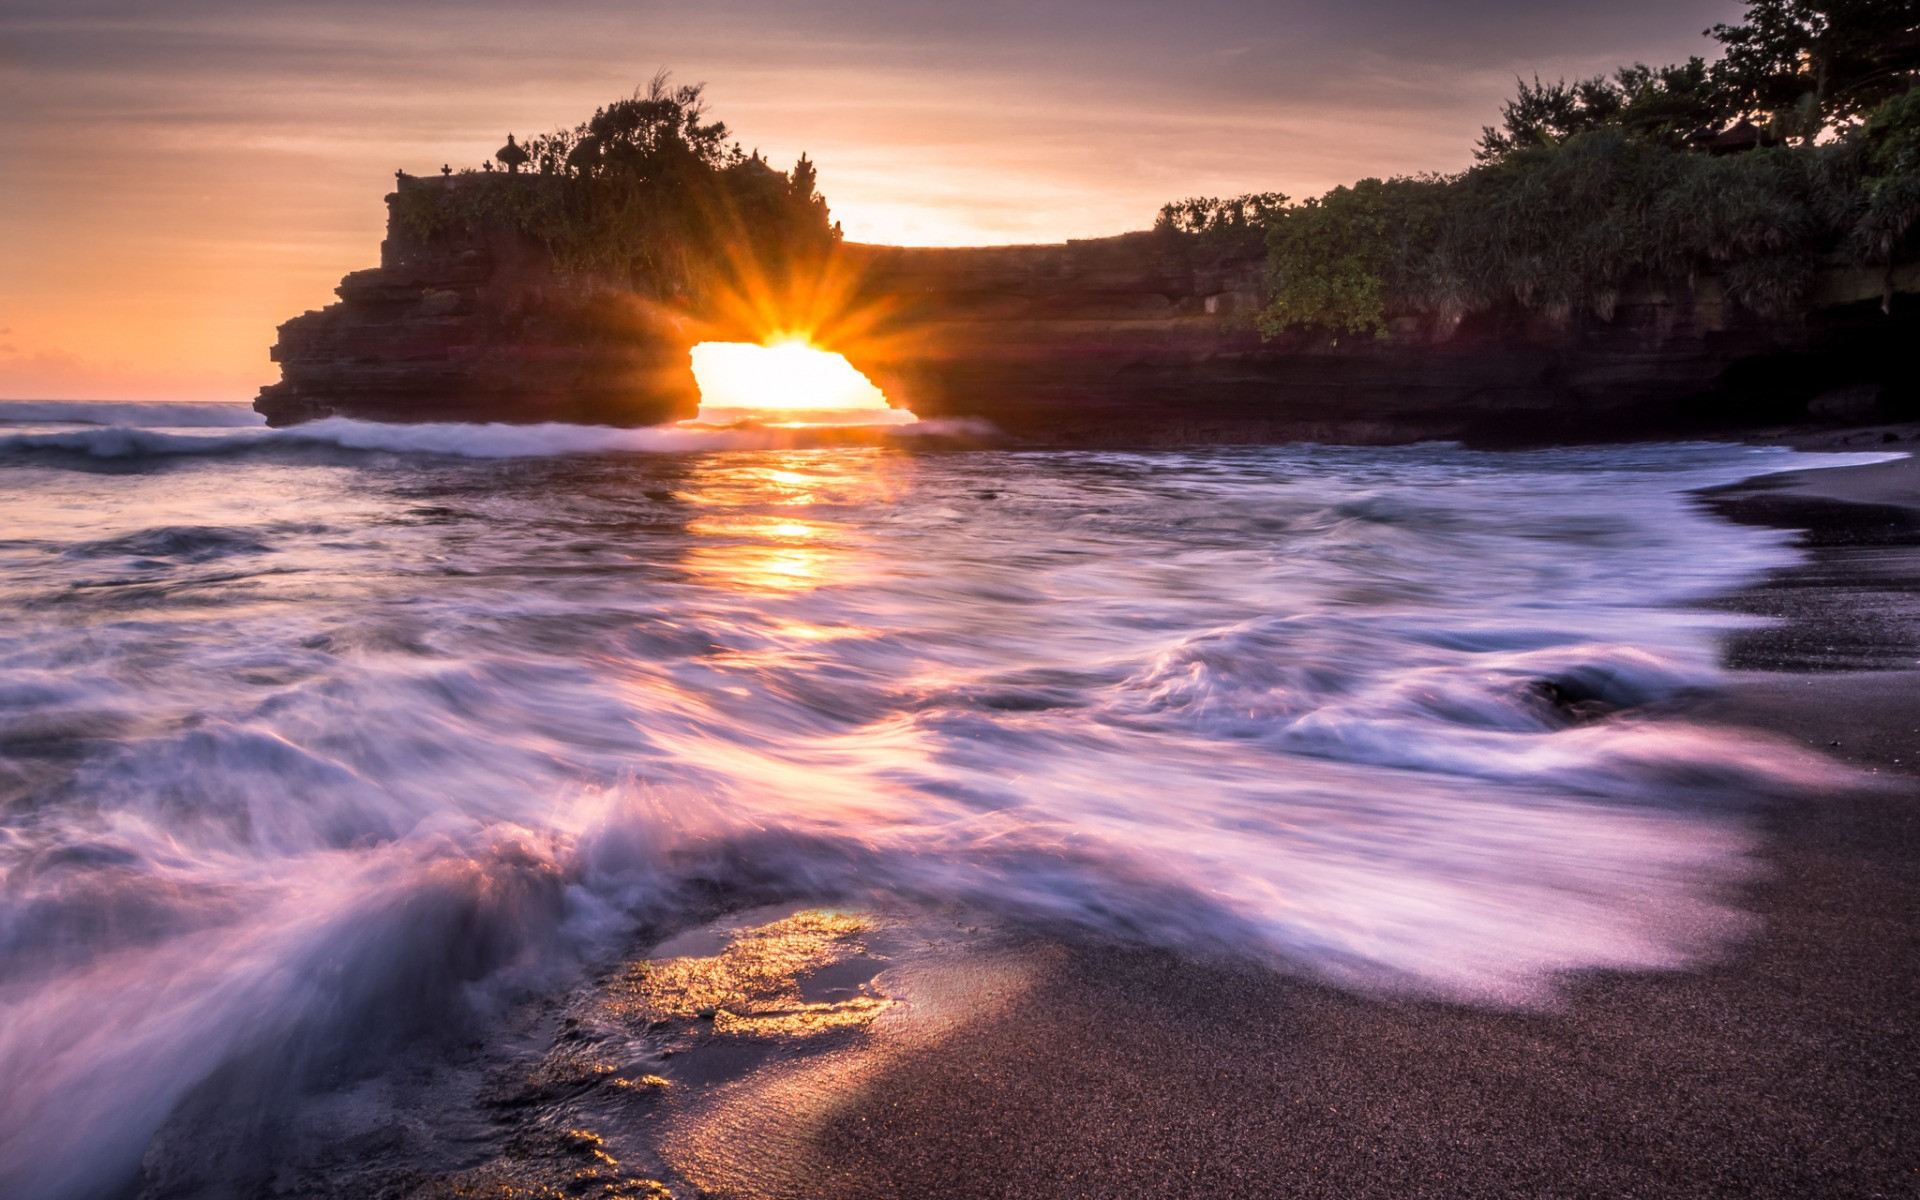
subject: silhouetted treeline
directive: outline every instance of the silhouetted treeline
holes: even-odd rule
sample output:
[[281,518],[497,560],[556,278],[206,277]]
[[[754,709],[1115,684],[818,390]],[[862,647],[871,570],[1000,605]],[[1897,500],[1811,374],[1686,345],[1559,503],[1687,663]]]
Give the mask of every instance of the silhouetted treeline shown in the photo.
[[1524,82],[1476,147],[1477,165],[1459,174],[1365,180],[1293,206],[1272,195],[1181,201],[1163,208],[1158,225],[1220,248],[1267,244],[1269,301],[1258,319],[1264,333],[1311,327],[1342,334],[1378,331],[1397,313],[1450,319],[1507,305],[1560,320],[1581,311],[1608,318],[1626,287],[1715,274],[1733,302],[1759,314],[1783,314],[1801,307],[1822,265],[1887,265],[1920,252],[1920,16],[1911,0],[1752,0],[1743,23],[1707,31],[1727,48],[1721,60],[1654,69],[1639,65],[1577,83]]

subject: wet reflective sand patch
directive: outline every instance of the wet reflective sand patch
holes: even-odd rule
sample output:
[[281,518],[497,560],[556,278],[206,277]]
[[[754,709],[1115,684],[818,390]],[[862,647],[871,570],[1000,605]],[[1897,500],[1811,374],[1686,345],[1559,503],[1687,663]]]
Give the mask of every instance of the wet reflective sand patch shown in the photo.
[[865,968],[868,980],[885,962],[869,955],[860,938],[879,927],[874,917],[813,909],[762,925],[736,930],[718,953],[644,960],[628,964],[618,982],[609,988],[601,1009],[606,1015],[631,1025],[693,1019],[711,1022],[712,1033],[719,1036],[802,1037],[864,1025],[891,1005],[884,997],[854,992],[835,999],[811,1000],[804,994],[806,977],[849,963]]

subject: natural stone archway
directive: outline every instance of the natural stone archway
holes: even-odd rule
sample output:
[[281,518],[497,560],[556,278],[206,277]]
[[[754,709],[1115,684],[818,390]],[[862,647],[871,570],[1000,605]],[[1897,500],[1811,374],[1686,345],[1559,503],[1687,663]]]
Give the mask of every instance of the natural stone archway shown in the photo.
[[[1729,311],[1714,280],[1624,295],[1613,319],[1547,329],[1519,317],[1484,313],[1456,326],[1406,317],[1379,340],[1295,334],[1263,343],[1250,326],[1266,264],[1258,258],[1209,259],[1180,235],[1146,232],[1057,245],[932,249],[842,244],[828,264],[832,303],[813,304],[817,344],[844,355],[894,402],[925,418],[981,418],[1017,439],[1088,444],[1298,440],[1384,442],[1450,437],[1486,443],[1702,433],[1804,417],[1807,403],[1837,381],[1866,387],[1889,416],[1920,402],[1920,370],[1906,349],[1920,334],[1920,265],[1822,276],[1814,312],[1771,323]],[[380,420],[554,421],[644,426],[694,417],[700,404],[689,353],[699,340],[760,341],[751,306],[706,315],[647,301],[617,286],[559,277],[541,246],[501,229],[425,241],[390,222],[379,268],[346,276],[335,304],[284,323],[273,355],[284,374],[255,404],[275,425],[340,414]]]

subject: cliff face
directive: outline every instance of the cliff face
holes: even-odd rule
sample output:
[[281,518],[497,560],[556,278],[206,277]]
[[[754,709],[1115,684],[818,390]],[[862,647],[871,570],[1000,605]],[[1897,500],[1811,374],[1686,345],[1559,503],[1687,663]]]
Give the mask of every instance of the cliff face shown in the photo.
[[1057,246],[941,250],[861,247],[866,293],[891,314],[882,325],[894,333],[862,368],[922,417],[979,417],[1017,435],[1066,440],[1317,440],[1379,443],[1448,436],[1489,443],[1642,436],[1727,429],[1804,418],[1810,406],[1854,419],[1915,409],[1920,379],[1909,350],[1920,334],[1920,266],[1889,272],[1833,271],[1821,279],[1813,311],[1793,320],[1763,320],[1734,309],[1712,278],[1674,289],[1643,288],[1623,297],[1612,318],[1555,325],[1514,314],[1481,314],[1448,326],[1430,318],[1399,318],[1384,338],[1290,334],[1263,343],[1250,322],[1260,302],[1263,259],[1205,262],[1178,239],[1143,233]]
[[[698,401],[675,315],[606,282],[560,279],[540,245],[501,229],[422,238],[390,215],[379,267],[348,274],[336,290],[339,302],[284,322],[271,356],[281,366],[282,380],[263,389],[254,407],[276,426],[336,415],[388,421],[558,421],[628,425],[653,424],[691,415]],[[439,180],[402,179],[401,187],[439,187]]]
[[[1384,443],[1445,436],[1492,444],[1711,432],[1805,417],[1810,409],[1857,420],[1920,408],[1920,372],[1908,347],[1920,341],[1920,267],[1825,275],[1811,312],[1792,320],[1761,320],[1725,304],[1715,280],[1627,294],[1611,318],[1558,326],[1495,313],[1443,328],[1430,319],[1400,319],[1382,339],[1292,335],[1263,343],[1251,327],[1265,265],[1259,257],[1207,258],[1182,237],[1143,233],[1058,245],[939,249],[844,245],[833,267],[847,311],[824,340],[922,418],[983,418],[1018,439],[1095,444],[1302,439]],[[539,247],[503,231],[422,240],[391,224],[379,268],[347,276],[338,303],[283,324],[274,354],[284,380],[265,389],[255,407],[278,425],[334,414],[382,420],[565,421],[634,425],[691,417],[698,403],[686,352],[702,337],[753,338],[710,316],[645,302],[612,284],[560,280]]]

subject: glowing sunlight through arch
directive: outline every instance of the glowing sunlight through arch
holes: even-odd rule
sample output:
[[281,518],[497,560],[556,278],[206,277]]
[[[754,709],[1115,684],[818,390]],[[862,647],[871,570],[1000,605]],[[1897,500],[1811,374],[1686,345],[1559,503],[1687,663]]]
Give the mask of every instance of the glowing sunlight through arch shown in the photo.
[[765,344],[703,341],[692,348],[692,369],[702,397],[696,422],[719,425],[748,420],[777,425],[892,425],[913,423],[917,418],[910,411],[889,407],[884,393],[840,354],[815,348],[801,338],[775,340]]

